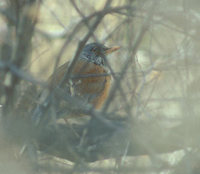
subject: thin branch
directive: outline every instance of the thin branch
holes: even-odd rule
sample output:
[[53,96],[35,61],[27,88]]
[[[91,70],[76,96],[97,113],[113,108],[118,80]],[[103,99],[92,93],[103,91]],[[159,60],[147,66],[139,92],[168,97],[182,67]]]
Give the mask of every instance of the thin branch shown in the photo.
[[121,80],[123,79],[125,75],[128,68],[129,64],[132,58],[133,60],[134,56],[135,55],[140,43],[141,42],[144,35],[147,30],[153,16],[155,7],[157,2],[158,1],[154,0],[154,3],[153,1],[150,11],[149,9],[149,14],[142,26],[140,30],[140,32],[137,36],[133,45],[132,51],[132,55],[128,58],[127,59],[122,68],[122,73],[120,77],[116,80],[114,85],[113,86],[112,90],[111,90],[108,98],[102,110],[103,110],[104,113],[108,108],[110,103],[113,98],[115,93],[116,92]]

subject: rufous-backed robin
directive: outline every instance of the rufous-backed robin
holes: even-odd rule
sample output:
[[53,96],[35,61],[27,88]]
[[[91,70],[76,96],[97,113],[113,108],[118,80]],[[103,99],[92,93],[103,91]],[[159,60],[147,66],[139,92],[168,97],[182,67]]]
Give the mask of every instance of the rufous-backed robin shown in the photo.
[[[117,46],[111,47],[107,47],[102,44],[98,43],[91,43],[86,45],[83,49],[72,70],[71,73],[72,78],[69,79],[63,83],[62,88],[71,94],[71,95],[80,97],[88,103],[92,104],[95,109],[100,109],[104,103],[108,96],[111,85],[111,76],[108,72],[108,69],[106,65],[106,56],[111,53],[119,49],[121,47]],[[48,82],[55,84],[59,84],[66,72],[70,64],[70,60],[64,64],[57,68],[54,74],[49,77]],[[57,85],[52,85],[55,86]]]

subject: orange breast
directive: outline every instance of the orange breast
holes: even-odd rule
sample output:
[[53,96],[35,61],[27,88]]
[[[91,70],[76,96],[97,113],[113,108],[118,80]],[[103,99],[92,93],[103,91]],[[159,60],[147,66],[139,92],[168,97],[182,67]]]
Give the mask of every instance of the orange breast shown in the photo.
[[[92,104],[93,104],[96,109],[102,108],[101,107],[105,101],[108,95],[111,83],[111,77],[110,75],[106,75],[107,71],[104,67],[96,65],[86,60],[78,60],[73,68],[72,73],[72,86],[74,90],[75,95],[81,96],[83,99]],[[67,62],[58,68],[55,75],[55,79],[54,84],[58,84],[62,79],[69,65],[69,63]],[[69,86],[69,82],[64,82],[65,86],[65,87]],[[52,75],[49,79],[50,80],[52,79]]]

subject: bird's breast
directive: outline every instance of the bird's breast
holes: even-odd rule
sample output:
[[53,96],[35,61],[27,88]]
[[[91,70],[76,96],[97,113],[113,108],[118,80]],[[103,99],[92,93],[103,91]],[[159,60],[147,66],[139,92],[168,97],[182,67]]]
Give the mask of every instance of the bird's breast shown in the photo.
[[[63,87],[68,88],[69,88],[73,91],[73,95],[80,96],[84,99],[93,104],[96,108],[100,108],[104,102],[108,95],[111,83],[111,77],[112,76],[108,75],[108,72],[105,67],[97,65],[91,62],[89,62],[85,60],[78,60],[73,67],[70,80],[69,79],[65,82],[64,83]],[[59,67],[54,76],[54,80],[53,84],[59,84],[60,81],[62,81],[65,74],[69,66],[69,62]],[[53,76],[51,76],[48,80],[52,80]],[[66,91],[70,91],[71,90],[66,90]]]

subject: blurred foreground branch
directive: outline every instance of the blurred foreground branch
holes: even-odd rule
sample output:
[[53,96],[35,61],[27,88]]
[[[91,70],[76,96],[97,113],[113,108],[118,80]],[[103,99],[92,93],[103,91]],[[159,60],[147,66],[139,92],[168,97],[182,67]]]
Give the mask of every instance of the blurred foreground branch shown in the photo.
[[[192,112],[194,104],[198,105],[199,96],[190,101],[188,82],[196,78],[187,79],[188,81],[181,81],[180,85],[181,93],[178,93],[178,97],[170,93],[176,93],[177,84],[171,84],[174,74],[170,74],[169,79],[164,76],[165,71],[177,71],[181,68],[180,75],[174,80],[181,79],[186,79],[185,72],[181,69],[191,69],[200,64],[195,60],[195,56],[181,56],[176,54],[170,59],[168,54],[162,57],[160,52],[156,58],[151,49],[153,37],[149,34],[150,30],[156,29],[156,35],[160,29],[154,28],[157,21],[157,24],[166,23],[166,21],[159,21],[158,12],[154,14],[156,7],[154,4],[150,11],[144,9],[145,15],[141,15],[145,20],[141,23],[141,27],[135,26],[141,22],[132,23],[135,16],[135,2],[128,1],[125,5],[115,7],[111,5],[112,0],[107,0],[103,9],[86,15],[80,11],[79,4],[71,0],[72,5],[82,18],[71,30],[71,32],[66,32],[60,37],[66,37],[66,39],[59,50],[58,50],[54,67],[54,73],[67,48],[70,52],[70,45],[79,31],[86,25],[87,31],[83,37],[79,37],[79,43],[70,66],[58,87],[54,89],[48,88],[47,84],[40,81],[22,70],[23,64],[28,60],[38,14],[39,4],[35,4],[36,0],[19,1],[11,1],[5,13],[0,11],[7,18],[8,36],[16,33],[10,45],[6,43],[2,43],[0,66],[1,75],[0,86],[2,88],[0,101],[3,109],[1,124],[0,128],[6,128],[6,138],[10,137],[12,143],[16,145],[20,141],[20,155],[27,154],[22,152],[28,152],[28,158],[34,157],[36,164],[38,151],[72,161],[76,164],[86,164],[86,162],[92,162],[105,159],[116,159],[119,161],[129,156],[139,156],[144,155],[155,156],[161,153],[168,153],[177,150],[183,150],[190,149],[195,150],[199,148],[199,118],[195,117],[197,112]],[[104,17],[113,13],[118,16],[119,23],[116,28],[111,26],[113,33],[108,33],[108,39],[115,33],[121,45],[123,45],[122,54],[117,55],[123,59],[116,59],[120,69],[118,76],[115,76],[116,72],[109,67],[114,79],[113,87],[111,90],[109,98],[101,111],[97,111],[91,106],[72,96],[59,88],[63,82],[78,77],[73,77],[71,73],[73,67],[80,54],[83,47],[91,37],[96,38],[96,30],[104,21]],[[62,124],[59,122],[62,117],[62,113],[56,112],[56,102],[54,96],[66,103],[65,110],[67,114],[77,111],[88,116],[85,121],[80,123],[68,122]],[[38,85],[45,88],[48,92],[43,102],[40,102],[41,91],[31,88],[25,96],[30,99],[28,103],[25,97],[23,104],[18,105],[18,97],[24,97],[17,94],[17,88],[21,79],[32,83],[32,87]],[[146,71],[137,67],[136,57],[137,53],[141,51],[139,47],[146,40],[145,36],[150,37],[149,55],[139,57],[142,59],[148,59],[152,63]],[[172,114],[175,118],[177,113],[179,113],[179,125],[166,128],[162,125],[158,123],[160,118],[168,120]],[[147,74],[152,77],[151,83],[155,78],[153,72],[155,70],[159,71],[158,86],[157,84],[152,88],[150,81],[146,78]],[[142,72],[143,80],[134,80],[138,71]],[[136,81],[142,81],[138,94],[134,85]],[[175,104],[174,101],[178,102],[178,106],[174,112],[167,107]],[[191,64],[184,62],[181,66],[180,62],[188,57],[190,58]],[[162,15],[167,19],[167,24],[170,21],[175,24],[168,15]],[[184,32],[178,32],[192,37],[192,34],[184,30]],[[158,67],[153,65],[163,57],[162,61]],[[119,98],[114,103],[114,99],[118,94]],[[162,114],[158,110],[163,107]],[[138,27],[139,32],[134,32]],[[111,105],[116,103],[116,108]],[[128,78],[127,73],[132,77]],[[124,35],[128,35],[126,40]],[[158,42],[158,47],[162,45]],[[193,86],[199,86],[199,79],[197,85]],[[195,70],[194,75],[198,74]],[[127,33],[125,30],[127,24]],[[145,121],[151,118],[151,121]],[[153,94],[155,88],[156,93]],[[116,110],[120,110],[119,114]],[[167,37],[164,36],[165,41]]]
[[[45,152],[71,161],[78,162],[82,161],[93,162],[99,160],[113,158],[117,159],[121,157],[125,154],[125,156],[152,155],[163,153],[167,153],[191,147],[197,147],[199,143],[197,132],[198,125],[189,125],[187,122],[187,127],[191,127],[187,131],[187,133],[185,132],[186,124],[182,124],[178,126],[172,128],[164,129],[158,124],[153,121],[136,122],[132,123],[124,119],[114,120],[109,120],[109,123],[112,123],[113,127],[106,125],[98,119],[91,119],[93,120],[84,125],[79,125],[75,124],[71,125],[65,125],[59,124],[55,127],[51,126],[44,128],[38,139],[38,142],[41,150]],[[185,141],[186,139],[189,140],[186,146]],[[87,130],[87,133],[83,134],[84,130]],[[191,135],[195,135],[192,138]]]

